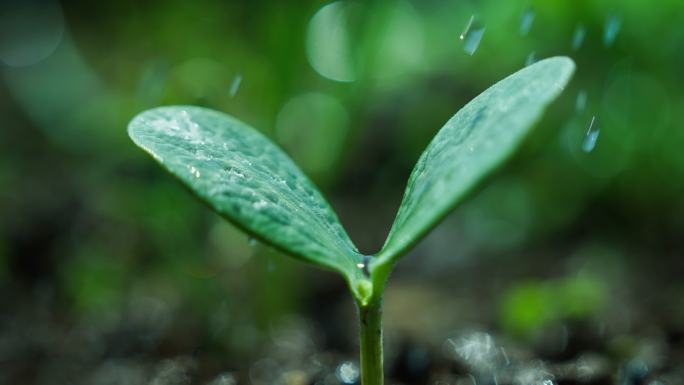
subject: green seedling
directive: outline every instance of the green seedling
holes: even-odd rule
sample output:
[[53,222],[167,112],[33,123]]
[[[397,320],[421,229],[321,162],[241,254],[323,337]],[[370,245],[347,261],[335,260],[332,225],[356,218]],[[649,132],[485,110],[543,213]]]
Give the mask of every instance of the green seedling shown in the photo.
[[361,379],[363,385],[381,385],[383,380],[382,323],[383,292],[389,275],[398,260],[433,228],[475,187],[498,166],[511,156],[546,108],[562,91],[574,71],[574,61],[565,57],[554,57],[533,64],[503,79],[472,100],[453,116],[437,134],[420,157],[410,176],[398,213],[382,249],[374,255],[364,255],[355,247],[328,202],[285,152],[263,135],[239,120],[220,112],[194,106],[177,106],[161,107],[143,112],[131,121],[127,130],[135,143],[150,154],[164,168],[179,179],[199,198],[219,214],[249,235],[296,258],[339,273],[346,281],[359,309]]

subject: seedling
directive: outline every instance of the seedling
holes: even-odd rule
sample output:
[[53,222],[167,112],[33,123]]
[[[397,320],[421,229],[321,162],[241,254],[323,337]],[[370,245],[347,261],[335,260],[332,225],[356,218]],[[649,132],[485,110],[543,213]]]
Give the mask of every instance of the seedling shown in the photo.
[[282,150],[256,130],[228,115],[204,108],[189,106],[159,107],[142,113],[133,119],[128,128],[131,138],[216,212],[251,236],[296,258],[337,272],[346,280],[359,309],[361,378],[363,385],[381,385],[383,380],[382,324],[383,290],[396,261],[421,239],[485,177],[512,155],[546,108],[561,92],[575,70],[574,61],[565,57],[554,57],[533,64],[509,76],[483,92],[454,115],[437,134],[419,159],[411,174],[397,215],[382,249],[374,255],[362,255],[345,232],[334,211],[314,185]]

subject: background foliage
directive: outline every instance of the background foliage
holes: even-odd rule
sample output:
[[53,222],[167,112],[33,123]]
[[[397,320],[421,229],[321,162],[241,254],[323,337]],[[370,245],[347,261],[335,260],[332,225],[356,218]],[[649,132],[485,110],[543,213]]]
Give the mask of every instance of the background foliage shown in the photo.
[[[683,331],[684,155],[684,8],[681,1],[567,1],[378,1],[374,2],[164,1],[67,2],[14,0],[0,5],[0,347],[0,381],[39,383],[77,378],[89,384],[105,363],[150,366],[162,359],[190,353],[201,362],[200,377],[247,367],[273,345],[274,337],[297,314],[297,325],[312,325],[317,348],[354,355],[352,303],[340,278],[303,266],[251,241],[208,210],[129,142],[125,126],[136,113],[161,104],[196,104],[227,112],[259,129],[286,149],[327,195],[351,237],[365,254],[377,251],[388,232],[412,166],[432,136],[455,111],[494,82],[535,58],[569,54],[579,66],[571,85],[549,111],[521,152],[400,264],[387,293],[388,339],[415,341],[437,347],[450,332],[474,325],[529,342],[548,337],[555,324],[572,320],[604,325],[615,335],[632,335],[646,330]],[[472,14],[486,29],[477,51],[468,56],[459,37]],[[592,117],[600,132],[593,152],[581,150]],[[630,343],[619,345],[623,356],[630,356]]]

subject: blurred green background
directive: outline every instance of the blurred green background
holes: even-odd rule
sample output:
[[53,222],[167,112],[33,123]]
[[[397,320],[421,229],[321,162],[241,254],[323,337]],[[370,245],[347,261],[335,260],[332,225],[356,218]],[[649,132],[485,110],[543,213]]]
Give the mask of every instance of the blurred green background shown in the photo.
[[[0,383],[95,383],[105,364],[129,371],[127,383],[144,383],[160,360],[187,354],[197,360],[197,384],[225,370],[257,380],[245,369],[279,343],[281,325],[307,325],[313,350],[355,357],[355,313],[341,278],[293,261],[249,240],[196,200],[129,140],[125,126],[136,113],[161,104],[196,104],[227,112],[264,132],[287,151],[324,191],[361,252],[378,251],[389,229],[413,164],[434,134],[462,105],[503,77],[540,58],[567,54],[577,62],[576,76],[517,155],[401,262],[386,292],[389,363],[394,345],[406,340],[437,350],[449,333],[475,326],[530,345],[546,340],[557,325],[590,324],[620,338],[616,354],[628,357],[637,350],[634,335],[659,330],[665,335],[684,332],[684,67],[684,4],[680,1],[410,1],[145,1],[86,2],[47,0],[12,0],[0,6]],[[471,56],[459,37],[472,15],[485,34]],[[591,120],[599,135],[592,150],[586,138]]]

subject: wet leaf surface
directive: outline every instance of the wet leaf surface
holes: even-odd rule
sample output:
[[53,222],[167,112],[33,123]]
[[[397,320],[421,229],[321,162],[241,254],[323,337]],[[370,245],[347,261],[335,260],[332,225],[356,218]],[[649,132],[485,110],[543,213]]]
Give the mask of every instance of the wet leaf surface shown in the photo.
[[200,107],[182,106],[154,108],[137,116],[129,125],[129,133],[134,142],[148,152],[167,170],[179,179],[194,193],[218,213],[248,233],[300,259],[340,272],[352,282],[363,274],[356,265],[364,261],[340,223],[333,210],[313,184],[284,152],[258,131],[225,114]]
[[381,253],[379,263],[396,260],[432,228],[466,196],[480,181],[511,156],[542,114],[546,106],[559,95],[569,80],[575,68],[573,61],[565,57],[555,57],[540,61],[513,74],[492,86],[470,102],[453,116],[438,133],[421,156],[411,174],[397,216]]

